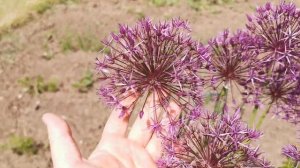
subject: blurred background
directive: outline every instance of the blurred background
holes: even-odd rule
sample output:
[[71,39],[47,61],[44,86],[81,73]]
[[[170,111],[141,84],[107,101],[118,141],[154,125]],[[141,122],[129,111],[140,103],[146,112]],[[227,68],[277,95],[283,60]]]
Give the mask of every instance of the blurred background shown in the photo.
[[[170,19],[174,17],[180,17],[184,19],[188,19],[193,30],[192,34],[194,38],[204,43],[209,39],[226,28],[234,31],[245,26],[246,18],[245,13],[253,13],[258,5],[264,4],[267,0],[0,0],[0,168],[45,168],[52,167],[46,130],[41,120],[42,114],[49,112],[57,114],[67,120],[71,126],[76,140],[84,156],[88,156],[99,140],[103,126],[111,110],[101,102],[96,94],[96,90],[99,85],[94,69],[95,58],[102,55],[98,53],[104,46],[99,42],[112,31],[117,31],[119,23],[132,25],[141,18],[150,17],[155,21]],[[281,147],[289,143],[296,143],[296,128],[284,121],[276,119],[270,116],[263,125],[264,136],[259,143],[264,156],[277,166],[285,159],[280,155]],[[270,1],[278,4],[279,0],[270,0]],[[300,6],[300,0],[293,1]]]

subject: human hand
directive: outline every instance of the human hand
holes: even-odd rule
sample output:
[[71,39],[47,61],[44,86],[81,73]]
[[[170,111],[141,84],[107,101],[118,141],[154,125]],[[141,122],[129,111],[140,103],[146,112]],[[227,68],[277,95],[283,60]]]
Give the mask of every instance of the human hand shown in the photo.
[[[137,117],[127,137],[126,132],[128,125],[128,117],[123,118],[119,118],[120,111],[117,109],[113,110],[106,124],[102,134],[102,137],[94,151],[91,154],[87,160],[81,154],[72,136],[71,130],[67,123],[64,120],[53,114],[48,113],[43,115],[43,121],[47,126],[53,164],[54,168],[134,168],[156,168],[156,161],[161,157],[161,141],[149,128],[149,124],[151,124],[151,115],[153,115],[153,111],[151,103],[153,101],[148,101],[146,105],[144,117],[142,118]],[[168,109],[168,112],[174,114],[179,114],[179,108],[175,103],[171,103]],[[129,97],[126,101],[122,102],[123,105],[130,104],[136,97]],[[128,115],[131,111],[127,111]]]

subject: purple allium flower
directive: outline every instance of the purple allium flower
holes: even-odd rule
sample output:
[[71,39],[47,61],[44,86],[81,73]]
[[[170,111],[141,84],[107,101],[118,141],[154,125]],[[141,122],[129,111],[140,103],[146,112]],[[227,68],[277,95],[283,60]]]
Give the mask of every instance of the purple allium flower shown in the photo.
[[[177,18],[167,22],[160,22],[157,24],[152,23],[149,19],[145,19],[138,22],[133,28],[125,25],[119,25],[119,33],[111,33],[111,37],[103,42],[110,51],[108,54],[105,54],[102,60],[97,59],[97,69],[100,75],[100,79],[105,81],[99,90],[99,95],[109,104],[113,106],[120,106],[120,102],[129,96],[123,93],[134,92],[140,96],[127,108],[135,108],[137,104],[141,104],[140,117],[142,117],[144,112],[144,108],[146,100],[151,99],[155,104],[153,108],[161,108],[165,110],[171,101],[175,102],[181,109],[185,111],[193,107],[193,102],[201,103],[201,87],[202,83],[200,78],[195,74],[198,62],[196,58],[202,45],[197,43],[192,40],[189,34],[190,30],[186,21]],[[159,123],[158,118],[158,113],[153,117],[154,123]],[[152,127],[158,127],[156,124]]]
[[296,93],[298,92],[297,89],[298,82],[294,78],[292,75],[286,74],[286,69],[282,68],[278,68],[272,72],[272,74],[266,76],[263,82],[259,82],[257,86],[259,88],[260,94],[258,94],[260,99],[266,103],[268,103],[270,107],[270,111],[283,118],[292,122],[296,123],[299,121],[300,113],[300,103],[299,105],[300,95]]
[[250,143],[254,140],[258,139],[261,135],[261,133],[247,127],[240,119],[240,111],[238,110],[232,115],[225,112],[223,116],[219,115],[215,113],[203,112],[201,114],[197,119],[191,120],[186,124],[182,124],[176,136],[172,135],[163,136],[164,154],[158,163],[159,167],[171,167],[206,168],[216,168],[251,167],[271,167],[268,162],[260,158],[260,154],[257,148],[250,147]]
[[294,72],[299,71],[300,53],[300,24],[299,20],[300,14],[300,10],[295,7],[297,6],[293,3],[287,3],[283,0],[279,5],[273,6],[270,2],[265,5],[257,8],[257,13],[253,16],[248,16],[248,24],[246,25],[248,29],[252,34],[256,36],[257,40],[257,47],[262,54],[262,58],[266,66],[271,69],[278,66],[284,66],[288,70]]
[[234,96],[237,96],[233,91],[238,91],[242,93],[248,90],[249,87],[253,87],[253,83],[257,80],[257,72],[256,70],[259,66],[257,57],[258,55],[256,51],[248,48],[255,44],[255,39],[246,32],[238,30],[235,34],[230,34],[228,30],[225,30],[223,33],[209,41],[209,45],[208,46],[209,52],[204,52],[204,55],[200,53],[200,58],[203,62],[200,68],[200,77],[202,77],[207,87],[211,87],[216,90],[220,86],[230,90],[233,101],[235,102]]
[[256,70],[256,79],[254,89],[248,94],[252,96],[254,102],[259,103],[268,104],[267,114],[270,111],[281,117],[294,123],[298,123],[300,120],[300,106],[299,99],[300,101],[299,86],[300,64],[300,24],[299,20],[300,14],[300,10],[296,8],[295,4],[282,1],[279,5],[274,6],[270,3],[258,8],[256,14],[253,16],[248,16],[249,23],[248,21],[247,27],[251,35],[255,37],[255,45],[248,47],[254,49],[259,53],[257,64],[261,67]]
[[300,152],[297,148],[296,146],[292,145],[288,145],[283,148],[282,149],[282,154],[289,158],[293,160],[293,161],[300,162]]

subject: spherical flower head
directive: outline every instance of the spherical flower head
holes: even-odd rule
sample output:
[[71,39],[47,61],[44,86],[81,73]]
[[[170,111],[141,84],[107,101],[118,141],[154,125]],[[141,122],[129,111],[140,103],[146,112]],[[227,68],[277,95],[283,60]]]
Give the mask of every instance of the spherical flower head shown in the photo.
[[[214,90],[221,86],[228,88],[232,93],[234,89],[241,92],[250,87],[252,87],[252,83],[256,80],[255,68],[259,66],[256,62],[257,58],[257,51],[249,49],[250,44],[254,43],[254,38],[247,33],[242,31],[238,31],[234,34],[230,34],[228,30],[225,30],[223,33],[209,41],[209,47],[210,53],[207,57],[201,56],[203,63],[200,69],[200,76],[204,78],[205,84],[209,87],[213,87]],[[233,92],[232,95],[236,95]]]
[[300,10],[296,8],[295,4],[282,1],[279,5],[275,6],[270,3],[268,3],[263,6],[257,8],[257,12],[252,16],[248,16],[249,23],[248,21],[247,27],[251,35],[255,36],[255,42],[253,46],[259,54],[257,62],[260,68],[256,69],[257,79],[254,83],[255,87],[248,95],[253,95],[252,100],[258,104],[264,101],[264,104],[268,104],[269,111],[271,111],[280,117],[297,124],[300,120],[300,106],[299,102],[300,98],[299,89],[299,83],[300,67],[299,47],[300,43],[300,24],[299,20],[300,14]]
[[270,3],[265,4],[264,6],[258,7],[256,13],[252,16],[248,16],[248,22],[246,26],[251,33],[256,36],[257,40],[256,39],[257,45],[255,46],[259,49],[266,67],[271,69],[275,66],[283,66],[287,68],[292,72],[299,71],[299,65],[300,59],[299,55],[300,49],[299,47],[300,43],[300,24],[299,20],[300,14],[300,10],[296,8],[295,4],[291,2],[289,3],[282,1],[279,5],[275,6]]
[[[111,33],[110,37],[103,41],[107,48],[111,52],[104,54],[103,59],[97,59],[96,65],[100,76],[100,79],[104,81],[99,90],[99,95],[110,105],[120,107],[120,102],[130,96],[129,92],[139,95],[133,103],[125,108],[134,108],[140,105],[140,118],[144,113],[145,102],[150,99],[154,102],[153,109],[159,109],[166,111],[167,107],[171,101],[176,103],[182,110],[187,110],[193,107],[193,102],[201,103],[201,80],[195,73],[197,66],[197,51],[202,45],[193,41],[189,34],[190,30],[186,21],[177,18],[167,22],[160,22],[156,24],[152,23],[149,19],[145,19],[138,22],[135,26],[131,27],[124,25],[119,25],[119,33]],[[159,114],[155,114],[153,121],[159,123],[158,118]]]
[[287,69],[283,67],[279,67],[270,73],[266,72],[259,74],[260,81],[255,82],[255,86],[256,90],[249,94],[253,94],[257,102],[261,102],[265,103],[268,107],[268,111],[272,112],[278,117],[286,120],[296,124],[300,122],[300,94],[298,94],[299,86],[299,80],[293,75]]
[[300,162],[300,152],[297,148],[296,146],[292,145],[288,145],[283,148],[282,149],[282,154],[296,162]]
[[261,133],[247,127],[240,119],[240,113],[238,109],[232,116],[227,112],[222,116],[215,113],[203,112],[201,116],[193,121],[188,118],[189,122],[181,125],[176,138],[172,135],[163,137],[164,153],[158,164],[162,167],[179,167],[202,168],[221,168],[244,167],[270,167],[268,162],[260,158],[260,153],[258,152],[258,148],[254,148],[249,145],[254,140],[258,139],[261,135]]

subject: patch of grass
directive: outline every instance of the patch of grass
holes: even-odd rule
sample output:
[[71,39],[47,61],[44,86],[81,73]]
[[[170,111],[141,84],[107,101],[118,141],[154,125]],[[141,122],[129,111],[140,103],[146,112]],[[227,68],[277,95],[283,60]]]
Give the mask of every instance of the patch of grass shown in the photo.
[[212,5],[219,5],[226,4],[236,1],[234,0],[188,0],[188,2],[191,8],[197,11],[200,11],[205,9]]
[[43,77],[42,76],[39,76],[35,77],[26,77],[22,79],[18,80],[19,84],[23,87],[24,91],[30,94],[31,95],[41,94],[45,92],[57,92],[59,89],[58,82],[54,81],[54,80],[47,82],[45,82]]
[[33,7],[38,14],[42,14],[51,8],[54,4],[53,3],[55,2],[52,2],[48,1],[50,2],[44,1],[44,3],[39,3],[41,4],[36,5]]
[[31,9],[39,14],[42,14],[53,7],[56,4],[62,4],[73,3],[77,3],[81,0],[39,0],[39,3],[34,4],[31,8]]
[[249,6],[249,10],[250,9],[253,11],[255,11],[257,7],[258,6],[253,5],[255,4],[250,4]]
[[90,34],[82,34],[84,35],[79,36],[81,35],[77,36],[78,47],[82,50],[85,51],[99,51],[102,47],[102,45],[101,45],[99,40]]
[[68,33],[62,38],[60,42],[61,50],[64,52],[71,51],[75,51],[82,50],[87,52],[90,51],[94,52],[96,51],[100,51],[103,47],[103,46],[97,38],[93,35],[88,33],[78,34],[73,33],[75,34]]
[[218,14],[222,13],[222,11],[220,10],[213,10],[212,13],[213,14],[217,15]]
[[156,6],[158,7],[165,6],[170,6],[174,5],[179,1],[177,0],[151,0],[151,3]]
[[39,149],[43,147],[43,144],[40,144],[36,142],[33,138],[29,137],[22,136],[12,135],[9,139],[7,144],[2,145],[2,149],[9,149],[13,151],[13,153],[15,153],[19,155],[24,155],[22,154],[29,155],[33,155],[38,153]]
[[92,87],[95,81],[94,81],[93,77],[93,73],[91,71],[87,71],[83,77],[77,82],[72,85],[73,87],[78,89],[78,91],[84,93],[89,91]]
[[11,31],[11,29],[17,28],[21,26],[34,19],[34,14],[42,14],[56,4],[63,3],[75,2],[79,2],[81,0],[0,0],[0,35],[2,35],[6,33]]
[[197,11],[199,11],[205,9],[209,4],[208,0],[189,0],[188,2],[191,8]]
[[136,8],[130,8],[130,10],[129,8],[127,12],[130,14],[136,15],[139,20],[142,19],[144,19],[146,16],[144,12],[143,14],[143,11],[135,9]]
[[[12,28],[13,29],[20,27],[24,25],[28,22],[32,20],[33,20],[34,17],[33,17],[32,13],[30,13],[21,17],[17,17],[13,22],[12,21],[10,27],[9,26],[8,24],[7,27],[8,28]],[[1,34],[1,30],[0,32]]]
[[62,51],[63,51],[65,52],[70,50],[73,51],[75,50],[74,46],[73,42],[74,43],[72,39],[72,36],[68,34],[69,35],[66,35],[61,39],[60,44]]
[[137,11],[136,14],[139,20],[142,19],[143,19],[147,16],[141,11]]
[[0,61],[2,61],[6,63],[13,63],[15,58],[16,53],[24,49],[24,44],[21,42],[20,37],[14,34],[7,34],[3,36],[1,40],[0,55]]

